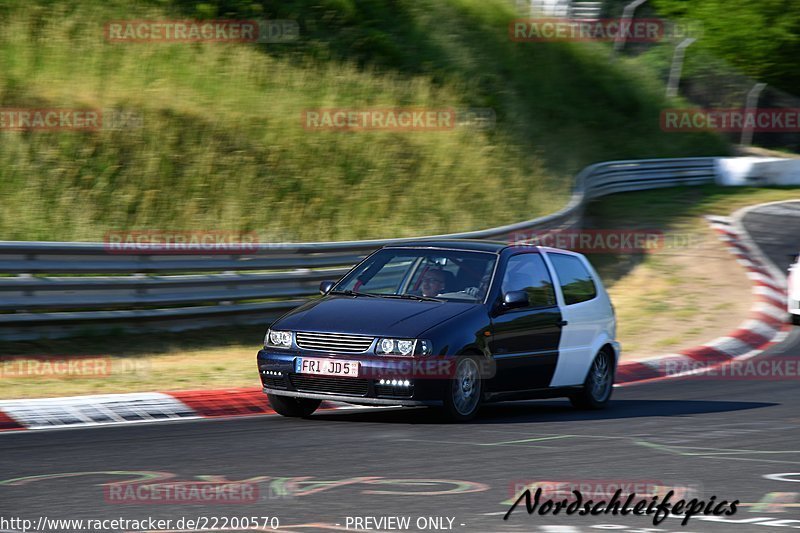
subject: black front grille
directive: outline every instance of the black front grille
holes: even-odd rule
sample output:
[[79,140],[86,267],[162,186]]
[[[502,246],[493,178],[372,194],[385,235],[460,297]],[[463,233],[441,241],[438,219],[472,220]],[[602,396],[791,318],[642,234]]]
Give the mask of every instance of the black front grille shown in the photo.
[[407,398],[413,396],[413,387],[401,387],[389,385],[380,385],[376,384],[375,387],[376,395],[379,396],[386,397]]
[[285,389],[287,388],[285,379],[280,376],[272,376],[262,375],[262,382],[265,387],[276,389]]
[[369,380],[349,378],[335,378],[294,374],[290,374],[290,380],[294,388],[303,392],[313,392],[361,396],[365,396],[368,392]]

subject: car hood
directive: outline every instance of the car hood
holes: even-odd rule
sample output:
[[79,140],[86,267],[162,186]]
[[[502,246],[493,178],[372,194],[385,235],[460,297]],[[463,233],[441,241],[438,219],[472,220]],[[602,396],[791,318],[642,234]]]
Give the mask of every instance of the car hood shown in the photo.
[[285,315],[273,324],[274,329],[297,331],[310,331],[361,334],[375,336],[388,336],[414,338],[429,328],[479,305],[474,303],[448,302],[431,302],[383,298],[359,297],[340,295],[329,295],[320,299],[306,303]]

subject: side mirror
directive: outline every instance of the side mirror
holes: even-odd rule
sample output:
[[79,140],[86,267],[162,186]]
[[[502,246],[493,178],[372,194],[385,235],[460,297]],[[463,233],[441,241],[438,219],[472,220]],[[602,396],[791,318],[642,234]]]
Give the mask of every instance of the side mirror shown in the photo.
[[319,290],[320,294],[325,295],[329,293],[335,285],[337,283],[333,281],[322,281],[319,286]]
[[525,307],[529,306],[529,301],[527,292],[519,290],[515,291],[509,291],[503,295],[502,306],[503,310],[507,310]]

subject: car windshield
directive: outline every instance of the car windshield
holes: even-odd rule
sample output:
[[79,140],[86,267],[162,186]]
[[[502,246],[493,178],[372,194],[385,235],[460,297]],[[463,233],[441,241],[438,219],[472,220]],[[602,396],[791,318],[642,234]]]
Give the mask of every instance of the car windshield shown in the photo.
[[420,300],[483,302],[489,286],[497,257],[494,253],[450,250],[401,248],[403,249],[383,249],[366,259],[338,283],[332,292],[348,292],[383,296],[389,298],[404,298]]

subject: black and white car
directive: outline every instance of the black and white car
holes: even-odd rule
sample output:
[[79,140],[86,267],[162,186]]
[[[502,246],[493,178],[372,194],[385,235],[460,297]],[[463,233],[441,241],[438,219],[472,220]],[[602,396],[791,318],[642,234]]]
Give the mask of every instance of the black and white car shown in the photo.
[[615,339],[616,323],[611,301],[598,275],[583,255],[559,249],[465,240],[425,241],[387,246],[370,255],[337,282],[323,282],[319,288],[324,297],[308,302],[272,323],[257,359],[262,385],[275,411],[286,416],[308,416],[325,400],[372,405],[439,406],[452,421],[472,418],[483,402],[533,398],[568,397],[577,407],[598,408],[605,406],[611,395],[620,348]]

